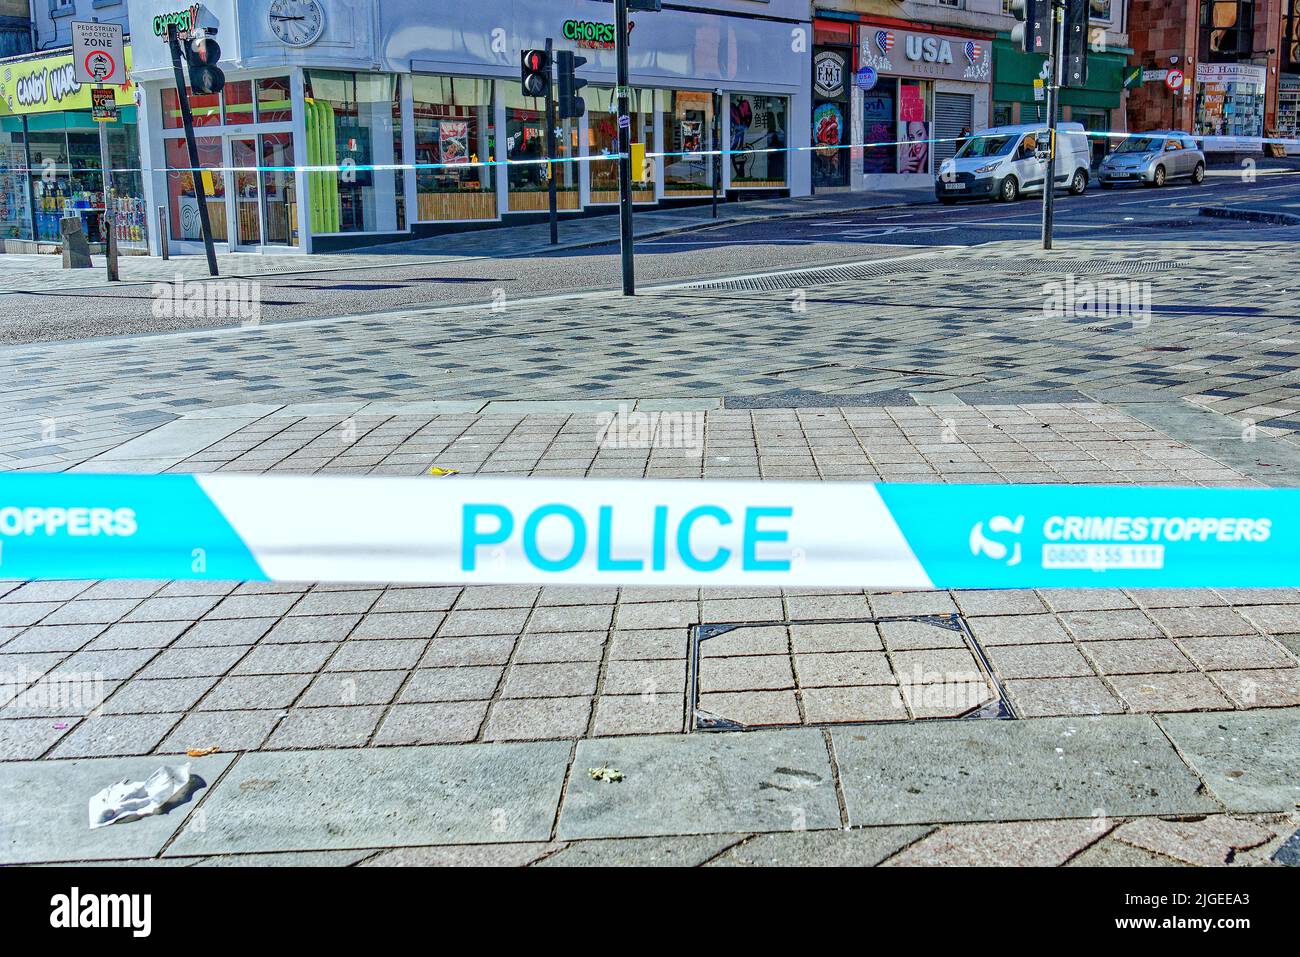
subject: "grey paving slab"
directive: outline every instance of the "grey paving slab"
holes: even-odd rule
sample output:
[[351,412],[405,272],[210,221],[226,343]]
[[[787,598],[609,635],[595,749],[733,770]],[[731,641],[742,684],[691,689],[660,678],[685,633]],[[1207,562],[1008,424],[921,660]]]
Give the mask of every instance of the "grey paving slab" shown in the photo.
[[206,829],[182,832],[167,853],[186,856],[281,851],[305,851],[459,843],[535,842],[549,840],[570,750],[566,742],[382,748],[367,750],[260,753],[245,755],[205,803]]
[[1232,811],[1295,811],[1300,804],[1300,708],[1227,713],[1193,713],[1157,716],[1157,720],[1188,763],[1202,776],[1213,795]]
[[[145,757],[19,762],[4,765],[0,777],[0,864],[127,859],[155,856],[178,830],[213,783],[234,759],[234,755],[214,755],[200,759]],[[123,779],[142,780],[163,765],[176,765],[188,762],[200,780],[188,801],[174,806],[168,813],[91,830],[88,825],[88,801],[93,794]]]
[[570,844],[564,849],[540,861],[534,866],[549,867],[592,866],[600,867],[617,866],[645,867],[652,866],[690,867],[701,865],[741,839],[742,835],[692,835],[681,837],[660,837],[578,841]]
[[186,418],[167,423],[137,438],[128,441],[90,460],[91,468],[102,462],[144,459],[149,460],[171,460],[178,462],[200,452],[252,423],[259,415],[245,415],[231,418]]
[[[808,730],[586,740],[579,743],[559,825],[560,838],[636,837],[727,832],[759,832],[835,828],[841,823],[828,755],[820,733]],[[614,784],[594,780],[587,770],[604,766],[622,771],[624,779]]]
[[876,827],[846,831],[830,831],[775,833],[761,834],[734,846],[708,862],[707,866],[814,866],[857,867],[874,866],[926,835],[931,829],[924,826],[900,826],[896,827]]
[[1149,717],[1124,716],[876,725],[869,728],[831,731],[851,825],[863,825],[1042,819],[1093,816],[1099,808],[1108,816],[1208,812],[1218,805],[1198,792],[1200,785]]

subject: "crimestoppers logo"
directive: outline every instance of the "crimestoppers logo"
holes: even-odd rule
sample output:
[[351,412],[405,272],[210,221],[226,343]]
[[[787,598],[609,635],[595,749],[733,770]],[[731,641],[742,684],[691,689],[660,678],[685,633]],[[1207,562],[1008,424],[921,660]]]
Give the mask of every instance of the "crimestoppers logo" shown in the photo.
[[[1009,545],[985,534],[985,522],[977,522],[971,529],[969,542],[972,555],[983,556],[999,561],[1004,561],[1009,568],[1017,565],[1023,560],[1020,541],[1014,541]],[[989,534],[1022,534],[1024,525],[1024,516],[1018,516],[1014,519],[999,515],[990,518],[987,523]]]

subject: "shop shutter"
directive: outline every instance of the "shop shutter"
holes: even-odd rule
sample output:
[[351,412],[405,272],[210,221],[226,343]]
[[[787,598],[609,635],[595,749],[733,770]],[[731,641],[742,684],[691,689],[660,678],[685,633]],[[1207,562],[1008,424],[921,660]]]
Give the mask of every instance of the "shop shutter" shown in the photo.
[[933,137],[940,141],[934,144],[935,168],[938,169],[938,163],[952,156],[956,151],[957,145],[955,140],[964,129],[973,131],[973,96],[969,94],[948,93],[936,91],[934,95],[934,128]]

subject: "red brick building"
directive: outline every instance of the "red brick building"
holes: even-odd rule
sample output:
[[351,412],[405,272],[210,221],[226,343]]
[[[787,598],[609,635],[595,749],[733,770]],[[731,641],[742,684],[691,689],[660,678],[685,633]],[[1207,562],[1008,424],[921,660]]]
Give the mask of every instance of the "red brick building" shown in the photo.
[[[1263,136],[1279,128],[1294,129],[1300,106],[1300,64],[1294,55],[1296,42],[1284,39],[1297,33],[1300,0],[1130,0],[1128,28],[1133,55],[1130,63],[1147,71],[1144,83],[1129,92],[1128,115],[1130,129],[1177,128],[1219,138],[1223,149],[1242,138]],[[1181,72],[1185,84],[1177,92],[1163,81],[1171,69]]]

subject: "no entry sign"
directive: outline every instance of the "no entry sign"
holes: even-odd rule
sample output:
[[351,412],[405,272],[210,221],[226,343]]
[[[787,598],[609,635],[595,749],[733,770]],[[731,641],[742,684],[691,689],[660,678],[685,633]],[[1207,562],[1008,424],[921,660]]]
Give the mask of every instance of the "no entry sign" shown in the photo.
[[73,38],[73,63],[76,81],[83,84],[97,84],[122,85],[128,82],[124,57],[123,28],[120,24],[87,22],[74,22],[72,26]]

